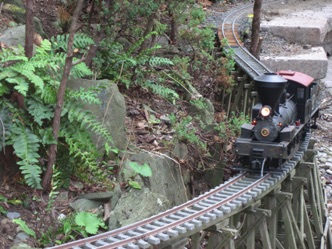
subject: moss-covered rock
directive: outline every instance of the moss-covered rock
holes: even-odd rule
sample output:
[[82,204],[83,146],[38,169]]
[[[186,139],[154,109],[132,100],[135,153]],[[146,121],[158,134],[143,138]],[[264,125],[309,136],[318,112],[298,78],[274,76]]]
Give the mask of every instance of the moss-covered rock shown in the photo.
[[18,5],[11,3],[9,4],[4,4],[3,9],[4,12],[10,14],[13,18],[15,21],[15,22],[23,24],[25,23],[25,8],[23,4],[22,5]]
[[[25,24],[25,14],[26,12],[24,3],[20,0],[6,0],[8,1],[4,1],[3,11],[6,13],[11,15],[14,21],[18,24]],[[37,17],[34,17],[34,23],[35,31],[43,37],[45,37],[46,36],[44,31],[43,30],[41,22]]]

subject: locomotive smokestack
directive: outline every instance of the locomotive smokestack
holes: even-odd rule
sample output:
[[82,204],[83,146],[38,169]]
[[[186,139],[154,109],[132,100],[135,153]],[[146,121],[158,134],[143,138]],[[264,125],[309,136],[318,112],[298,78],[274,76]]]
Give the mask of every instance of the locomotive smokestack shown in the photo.
[[279,109],[279,101],[282,94],[286,86],[287,80],[283,78],[275,73],[266,73],[263,75],[261,75],[254,78],[254,80],[257,92],[263,106],[265,105],[269,105],[272,109],[274,111],[278,111]]

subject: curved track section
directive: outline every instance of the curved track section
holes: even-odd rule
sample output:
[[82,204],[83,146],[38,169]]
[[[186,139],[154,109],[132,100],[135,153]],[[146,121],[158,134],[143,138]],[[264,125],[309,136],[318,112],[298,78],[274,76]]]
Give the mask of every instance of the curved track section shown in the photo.
[[[245,48],[241,42],[238,37],[238,28],[237,21],[245,14],[252,9],[253,5],[254,4],[250,3],[229,13],[224,19],[222,23],[219,32],[220,36],[221,35],[220,39],[227,39],[228,47],[226,50],[233,50],[234,54],[233,58],[236,62],[238,66],[252,78],[263,74],[273,72],[263,64],[257,59]],[[265,1],[264,4],[269,4],[277,1],[274,0],[270,1]]]
[[305,141],[301,144],[301,148],[291,160],[281,166],[280,171],[269,173],[263,176],[244,173],[240,174],[221,185],[198,197],[164,212],[130,225],[108,232],[91,237],[58,246],[51,248],[56,249],[103,249],[107,248],[130,249],[150,248],[172,239],[179,237],[188,237],[196,232],[206,227],[219,222],[253,204],[254,201],[266,195],[274,189],[281,182],[287,177],[288,173],[294,169],[297,164],[302,158],[309,143],[310,134],[308,134]]

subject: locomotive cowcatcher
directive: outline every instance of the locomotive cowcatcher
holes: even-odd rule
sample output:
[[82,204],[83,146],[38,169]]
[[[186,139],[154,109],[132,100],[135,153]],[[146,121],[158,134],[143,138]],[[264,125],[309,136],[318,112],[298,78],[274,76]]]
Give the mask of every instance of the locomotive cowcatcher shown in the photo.
[[316,100],[318,85],[313,78],[303,73],[290,71],[281,71],[277,73],[269,73],[253,78],[259,101],[252,109],[251,118],[251,123],[243,124],[241,128],[241,135],[236,141],[234,146],[235,150],[237,165],[241,167],[245,167],[254,170],[266,170],[280,166],[284,161],[292,158],[295,153],[299,148],[301,142],[305,137],[310,128],[310,124],[313,117],[317,117],[318,113],[318,104]]

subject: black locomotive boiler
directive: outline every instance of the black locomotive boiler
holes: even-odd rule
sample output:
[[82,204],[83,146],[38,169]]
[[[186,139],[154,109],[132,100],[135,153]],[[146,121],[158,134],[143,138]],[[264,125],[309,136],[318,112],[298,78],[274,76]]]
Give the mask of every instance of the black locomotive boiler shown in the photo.
[[286,71],[281,71],[277,73],[268,73],[254,78],[255,87],[258,95],[259,101],[252,109],[251,118],[251,123],[243,124],[241,128],[241,135],[237,139],[234,146],[238,166],[262,171],[278,167],[286,160],[292,158],[297,149],[309,130],[312,117],[318,113],[318,106],[316,98],[318,87],[313,78],[300,72]]

